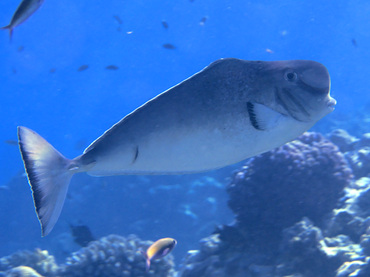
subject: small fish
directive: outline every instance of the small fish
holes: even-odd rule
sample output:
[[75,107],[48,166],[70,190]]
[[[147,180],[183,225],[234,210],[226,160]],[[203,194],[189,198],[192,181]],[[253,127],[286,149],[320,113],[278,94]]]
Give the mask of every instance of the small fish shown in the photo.
[[95,239],[92,234],[89,227],[85,225],[71,225],[70,223],[70,228],[75,242],[79,245],[83,247],[87,246],[89,242],[94,241]]
[[114,65],[109,65],[105,67],[105,69],[110,70],[117,70],[120,68]]
[[165,44],[163,44],[162,47],[166,49],[176,49],[176,48],[173,44],[167,43]]
[[205,17],[204,17],[201,19],[199,24],[202,26],[204,25],[208,18],[206,15]]
[[120,17],[116,15],[113,16],[119,24],[122,24],[122,21]]
[[268,53],[273,54],[274,52],[274,51],[268,48],[267,47],[265,51]]
[[17,50],[19,51],[17,52],[22,52],[24,50],[24,46],[19,46]]
[[9,190],[9,187],[7,186],[0,186],[0,191],[3,190]]
[[162,20],[162,26],[166,29],[168,29],[169,25],[168,24],[165,20]]
[[353,38],[351,41],[353,45],[353,46],[357,47],[358,45],[356,39]]
[[146,270],[148,273],[150,266],[152,260],[153,260],[162,258],[169,254],[174,248],[176,246],[177,242],[175,239],[171,238],[162,238],[164,239],[160,239],[155,242],[148,248],[146,252],[141,251],[146,260]]
[[[86,172],[91,176],[181,174],[202,172],[227,166],[272,149],[292,140],[310,128],[319,120],[334,110],[336,102],[330,95],[330,76],[325,66],[315,61],[303,60],[271,61],[249,61],[231,58],[216,60],[204,69],[150,100],[126,116],[105,132],[84,150],[82,154],[73,159],[67,159],[42,137],[32,130],[22,126],[18,127],[18,138],[21,154],[31,188],[36,211],[44,237],[52,230],[60,215],[71,178],[76,173]],[[95,120],[100,120],[97,114]]]
[[56,69],[57,68],[51,68],[49,71],[49,73],[55,73]]
[[87,69],[88,69],[89,66],[87,65],[82,65],[76,70],[79,72],[83,71]]
[[12,37],[13,29],[22,23],[26,20],[43,4],[44,0],[22,0],[22,1],[18,7],[13,15],[13,16],[9,25],[0,28],[1,29],[8,29],[9,31],[9,36],[11,41]]
[[18,146],[18,142],[15,140],[5,140],[4,142],[9,145]]

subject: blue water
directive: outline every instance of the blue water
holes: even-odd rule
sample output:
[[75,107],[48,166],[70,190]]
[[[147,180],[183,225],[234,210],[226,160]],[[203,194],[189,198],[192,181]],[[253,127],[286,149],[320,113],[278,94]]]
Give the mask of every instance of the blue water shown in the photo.
[[[370,131],[369,122],[370,95],[368,91],[370,66],[370,24],[369,20],[370,4],[367,0],[349,1],[247,1],[243,0],[225,1],[206,0],[128,1],[75,1],[48,1],[28,20],[14,30],[13,39],[10,44],[7,31],[0,32],[0,119],[0,157],[0,185],[9,187],[0,191],[0,256],[7,255],[18,249],[46,248],[63,258],[63,252],[79,249],[72,244],[61,250],[62,238],[68,241],[68,223],[81,223],[89,226],[96,237],[113,233],[124,235],[135,233],[144,239],[154,240],[164,236],[173,236],[179,240],[177,259],[187,250],[196,248],[199,239],[210,234],[216,225],[231,222],[233,218],[226,205],[227,196],[223,188],[234,167],[214,172],[183,177],[174,176],[94,178],[83,175],[74,178],[60,220],[48,237],[41,239],[30,191],[23,173],[23,166],[17,147],[3,141],[16,139],[16,126],[23,125],[35,130],[42,135],[67,157],[72,158],[80,154],[86,146],[122,117],[146,101],[202,69],[216,59],[230,57],[253,60],[311,59],[323,63],[329,70],[332,80],[332,95],[338,102],[335,112],[324,118],[316,128],[324,132],[341,126],[359,134]],[[7,25],[19,3],[15,1],[0,1],[0,25]],[[161,46],[166,43],[172,43],[177,49],[166,49]],[[118,66],[118,70],[105,70],[108,65]],[[168,22],[169,29],[162,28],[161,20]],[[76,70],[82,65],[90,66],[84,71]],[[203,26],[199,23],[203,17],[207,18]],[[112,16],[120,16],[121,24]]]

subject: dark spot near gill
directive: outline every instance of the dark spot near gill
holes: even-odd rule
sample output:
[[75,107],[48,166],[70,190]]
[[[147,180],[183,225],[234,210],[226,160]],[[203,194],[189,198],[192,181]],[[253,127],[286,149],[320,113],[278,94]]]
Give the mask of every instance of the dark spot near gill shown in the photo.
[[137,146],[136,145],[134,157],[132,163],[133,165],[135,163],[138,157],[139,153],[139,147]]
[[250,102],[247,102],[247,109],[249,116],[250,122],[254,128],[258,130],[262,130],[259,125],[258,123],[254,109],[254,104]]

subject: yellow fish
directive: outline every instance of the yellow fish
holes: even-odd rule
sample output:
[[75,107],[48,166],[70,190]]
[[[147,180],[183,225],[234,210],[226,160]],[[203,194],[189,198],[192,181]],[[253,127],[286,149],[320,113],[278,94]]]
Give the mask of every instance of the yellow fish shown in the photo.
[[162,238],[164,239],[160,239],[155,242],[148,248],[146,252],[141,251],[146,260],[146,271],[149,271],[150,265],[152,260],[159,259],[164,257],[170,253],[174,248],[176,246],[177,242],[175,239],[171,238]]

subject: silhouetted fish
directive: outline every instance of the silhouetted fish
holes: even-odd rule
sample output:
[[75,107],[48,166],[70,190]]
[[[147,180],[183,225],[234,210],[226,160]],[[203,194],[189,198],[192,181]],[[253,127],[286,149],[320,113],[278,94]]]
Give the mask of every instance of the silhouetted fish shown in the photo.
[[202,25],[204,25],[208,18],[209,17],[204,16],[206,17],[204,17],[201,19],[199,24]]
[[82,65],[76,70],[80,72],[85,70],[88,69],[89,66],[87,65]]
[[353,45],[353,46],[357,47],[358,45],[356,39],[353,38],[351,41]]
[[18,146],[18,142],[15,140],[5,140],[4,142],[9,145]]
[[164,20],[162,20],[162,25],[165,29],[169,29],[167,28],[169,27],[167,22]]
[[11,41],[13,30],[13,29],[22,23],[26,20],[43,4],[44,0],[22,0],[22,1],[16,10],[11,20],[10,24],[4,27],[1,27],[0,29],[8,29],[9,31],[9,36]]
[[176,48],[173,44],[167,43],[165,44],[163,44],[162,47],[166,49],[176,49]]
[[55,73],[56,69],[57,68],[52,68],[48,71],[51,73]]
[[218,60],[186,80],[155,97],[122,119],[97,139],[79,156],[71,160],[64,157],[43,138],[35,132],[25,127],[18,126],[18,138],[22,157],[32,191],[36,212],[40,222],[43,236],[47,235],[53,228],[60,215],[70,180],[75,173],[84,172],[94,176],[141,174],[179,174],[200,172],[215,169],[236,163],[279,146],[295,138],[311,127],[320,119],[334,110],[336,102],[330,95],[330,77],[328,71],[322,64],[312,61],[297,60],[289,61],[248,61],[230,58]]
[[110,70],[118,70],[119,68],[117,66],[113,65],[109,65],[105,67],[105,69]]
[[115,15],[113,16],[119,24],[122,24],[122,21],[119,16]]
[[79,245],[83,247],[87,246],[89,242],[94,241],[95,239],[92,234],[88,226],[84,225],[75,225],[75,226],[70,224],[70,227],[74,241],[75,242]]

